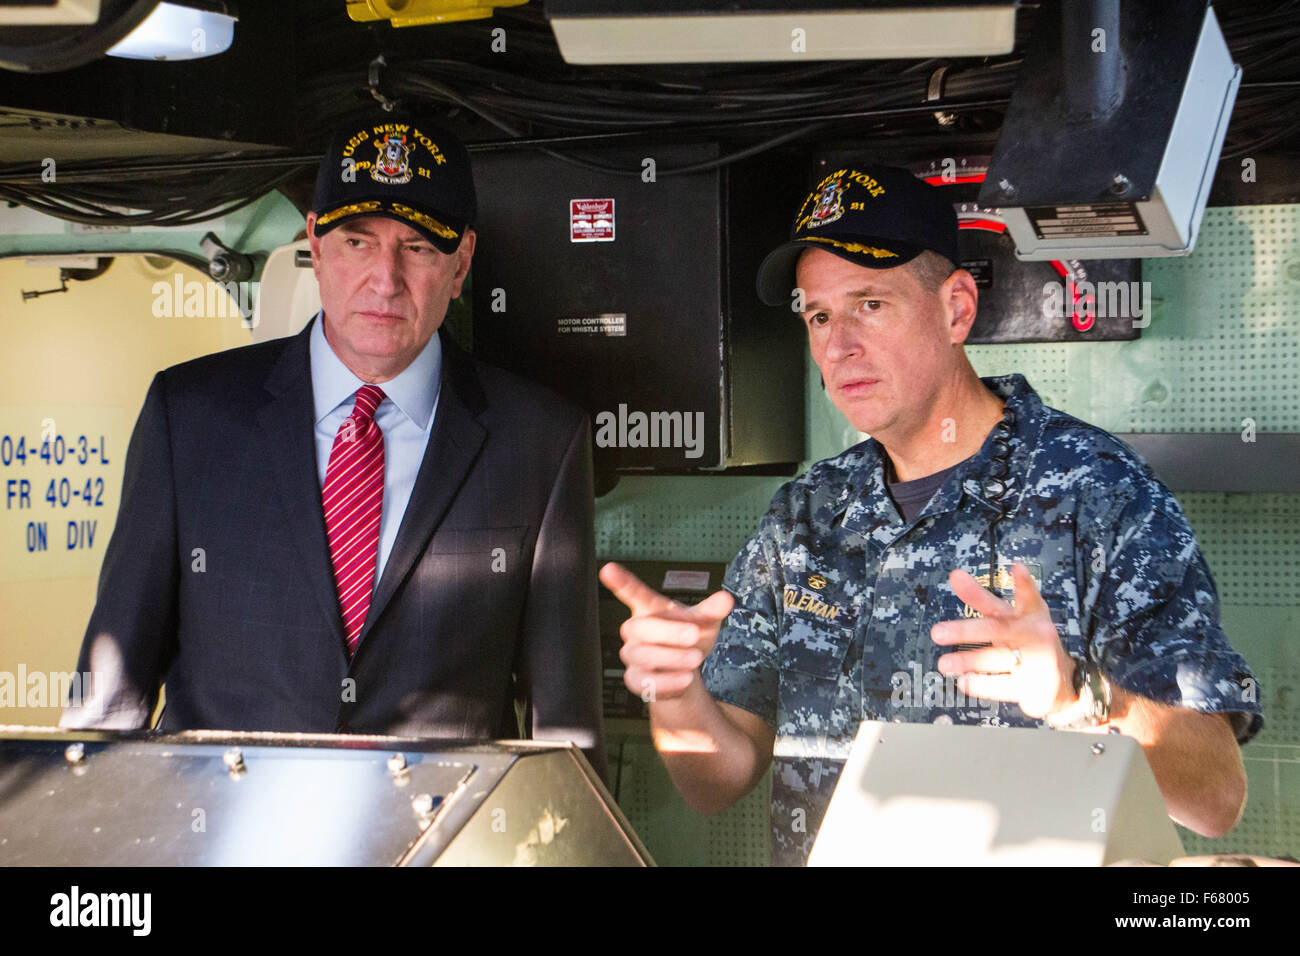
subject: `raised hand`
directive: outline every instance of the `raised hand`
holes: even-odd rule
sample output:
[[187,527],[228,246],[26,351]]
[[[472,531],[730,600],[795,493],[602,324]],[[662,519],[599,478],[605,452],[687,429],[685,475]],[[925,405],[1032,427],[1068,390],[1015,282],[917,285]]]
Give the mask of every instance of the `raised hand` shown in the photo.
[[959,675],[958,688],[968,696],[1017,703],[1027,716],[1037,719],[1066,707],[1076,699],[1072,683],[1074,661],[1064,652],[1049,610],[1028,570],[1021,564],[1013,565],[1014,604],[987,591],[971,574],[955,569],[948,578],[955,594],[983,617],[943,622],[932,626],[931,637],[938,645],[985,644],[989,647],[946,654],[940,657],[937,666],[943,675]]
[[619,655],[626,666],[625,683],[629,690],[648,701],[666,700],[682,696],[698,676],[698,668],[712,648],[722,623],[732,609],[734,600],[728,592],[720,590],[694,606],[684,605],[655,591],[618,563],[607,563],[600,571],[600,581],[633,612],[620,631],[624,644]]

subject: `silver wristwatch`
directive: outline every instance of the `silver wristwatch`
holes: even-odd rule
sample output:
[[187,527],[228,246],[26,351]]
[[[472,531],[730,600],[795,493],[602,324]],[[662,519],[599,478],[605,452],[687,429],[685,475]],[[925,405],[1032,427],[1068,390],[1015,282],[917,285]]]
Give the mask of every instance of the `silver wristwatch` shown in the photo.
[[1057,730],[1078,730],[1096,726],[1106,721],[1109,716],[1110,698],[1109,687],[1098,669],[1090,666],[1087,662],[1076,660],[1073,682],[1078,699],[1063,709],[1046,715],[1045,720],[1050,727]]

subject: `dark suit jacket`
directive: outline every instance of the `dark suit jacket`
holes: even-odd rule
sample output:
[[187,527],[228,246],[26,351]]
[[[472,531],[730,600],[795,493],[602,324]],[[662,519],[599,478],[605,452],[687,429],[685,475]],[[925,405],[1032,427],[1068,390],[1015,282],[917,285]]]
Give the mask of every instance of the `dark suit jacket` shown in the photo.
[[584,413],[541,387],[471,359],[443,335],[442,383],[434,426],[393,550],[374,592],[356,656],[349,663],[330,561],[317,472],[308,327],[295,336],[202,357],[156,375],[130,441],[119,517],[103,563],[97,599],[80,655],[79,671],[93,671],[91,705],[65,712],[64,726],[146,727],[164,680],[167,700],[158,728],[378,733],[451,738],[518,738],[514,699],[527,695],[534,737],[575,739],[599,772],[604,773],[589,427]]

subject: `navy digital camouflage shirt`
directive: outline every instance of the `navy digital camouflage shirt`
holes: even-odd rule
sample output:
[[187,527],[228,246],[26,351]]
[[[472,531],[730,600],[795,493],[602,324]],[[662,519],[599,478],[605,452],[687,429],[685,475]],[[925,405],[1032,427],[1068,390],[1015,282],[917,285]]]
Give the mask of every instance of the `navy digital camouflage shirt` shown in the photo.
[[[758,530],[733,561],[723,584],[737,600],[701,673],[712,697],[752,712],[776,729],[770,813],[773,864],[804,864],[849,749],[863,719],[1039,727],[1015,705],[967,697],[937,670],[937,657],[950,651],[930,640],[932,624],[975,614],[953,593],[946,577],[959,567],[988,583],[991,525],[1000,513],[985,493],[992,457],[992,435],[977,454],[958,466],[912,522],[904,523],[886,489],[883,447],[872,439],[819,463],[778,491]],[[1096,665],[1110,682],[1145,698],[1204,712],[1230,712],[1239,742],[1248,741],[1262,726],[1258,682],[1220,629],[1217,589],[1178,502],[1132,449],[1106,432],[1044,405],[1020,375],[983,380],[1015,412],[1003,516],[995,525],[998,593],[1010,597],[1010,564],[1026,563],[1047,603],[1067,654]]]

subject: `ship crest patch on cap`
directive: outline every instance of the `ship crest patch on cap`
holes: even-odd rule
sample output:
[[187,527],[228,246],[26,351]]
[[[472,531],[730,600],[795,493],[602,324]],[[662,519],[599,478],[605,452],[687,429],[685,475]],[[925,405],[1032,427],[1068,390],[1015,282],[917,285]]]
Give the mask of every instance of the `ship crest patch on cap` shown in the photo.
[[387,185],[400,185],[409,182],[413,176],[409,163],[409,155],[413,144],[408,144],[405,133],[388,132],[379,140],[374,143],[378,151],[378,156],[370,171],[371,178],[377,182]]
[[318,236],[354,216],[379,215],[408,224],[444,253],[455,252],[474,218],[477,204],[468,152],[452,131],[432,122],[418,124],[404,118],[383,117],[381,121],[356,126],[333,137],[318,169],[312,203]]
[[845,186],[841,178],[835,177],[823,183],[817,191],[811,195],[805,205],[812,202],[813,208],[809,214],[801,217],[796,226],[796,230],[827,225],[836,221],[842,217],[844,211],[842,201]]

